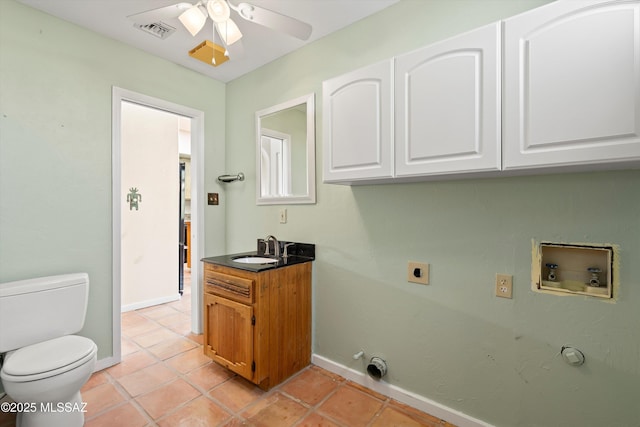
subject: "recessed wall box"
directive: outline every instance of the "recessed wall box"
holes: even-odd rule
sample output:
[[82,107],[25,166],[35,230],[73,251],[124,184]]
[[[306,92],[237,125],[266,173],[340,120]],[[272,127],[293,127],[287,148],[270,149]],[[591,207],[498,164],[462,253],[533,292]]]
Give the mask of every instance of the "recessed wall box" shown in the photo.
[[540,243],[538,260],[532,266],[538,270],[537,279],[537,288],[542,291],[550,291],[584,295],[605,298],[612,298],[613,268],[613,258],[614,252],[612,247],[601,245],[548,243]]

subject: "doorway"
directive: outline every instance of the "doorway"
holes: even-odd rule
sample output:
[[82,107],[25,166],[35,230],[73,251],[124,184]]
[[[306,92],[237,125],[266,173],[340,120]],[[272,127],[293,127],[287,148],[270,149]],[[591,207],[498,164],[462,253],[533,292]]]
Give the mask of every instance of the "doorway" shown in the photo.
[[[127,196],[122,189],[122,146],[123,102],[177,115],[189,119],[191,132],[190,183],[191,196],[190,205],[190,239],[193,243],[189,246],[191,259],[198,260],[204,252],[204,236],[202,223],[204,216],[204,200],[197,195],[203,194],[204,178],[204,112],[113,86],[112,95],[112,193],[113,217],[112,234],[113,256],[113,346],[112,357],[99,361],[98,368],[102,369],[121,362],[121,316],[122,294],[122,212],[123,204],[128,203]],[[192,332],[199,334],[202,330],[201,286],[202,268],[200,263],[194,262],[191,269],[191,291],[190,295],[192,308],[191,325]],[[144,196],[139,208],[145,203]],[[176,178],[178,168],[176,155]],[[174,244],[178,248],[178,238]],[[177,293],[177,277],[176,279],[176,295]],[[176,264],[178,263],[176,251]]]

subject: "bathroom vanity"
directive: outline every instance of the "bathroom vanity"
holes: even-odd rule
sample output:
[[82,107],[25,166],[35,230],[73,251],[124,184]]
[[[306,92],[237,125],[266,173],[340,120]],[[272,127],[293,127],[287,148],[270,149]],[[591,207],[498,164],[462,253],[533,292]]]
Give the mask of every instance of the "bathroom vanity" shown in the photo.
[[[204,353],[218,363],[266,390],[280,383],[309,364],[311,355],[311,263],[315,254],[314,245],[294,244],[290,255],[286,257],[271,257],[275,262],[261,263],[249,263],[240,261],[253,257],[265,258],[264,251],[260,252],[260,241],[257,252],[222,256],[203,259],[204,265],[203,299],[204,307]],[[308,253],[307,248],[312,248],[312,256]]]

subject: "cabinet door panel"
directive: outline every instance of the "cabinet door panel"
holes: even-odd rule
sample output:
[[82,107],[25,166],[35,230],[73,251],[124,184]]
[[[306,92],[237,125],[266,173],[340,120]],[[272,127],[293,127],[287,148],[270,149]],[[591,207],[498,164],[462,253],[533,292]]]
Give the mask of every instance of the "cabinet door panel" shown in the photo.
[[251,367],[253,360],[253,330],[252,321],[253,311],[252,307],[210,294],[205,294],[205,325],[208,345],[205,352],[217,362],[231,370],[248,379],[252,379],[253,373]]
[[392,98],[392,61],[384,61],[323,82],[323,95],[324,173],[323,178],[324,182],[334,182],[372,178],[392,177],[392,112],[391,108]]
[[505,54],[504,169],[600,163],[640,159],[640,36],[640,3],[594,0],[590,1],[553,3],[505,21]]
[[396,176],[415,176],[500,169],[500,25],[496,23],[401,56],[396,59],[395,86],[395,112],[396,116],[395,141]]

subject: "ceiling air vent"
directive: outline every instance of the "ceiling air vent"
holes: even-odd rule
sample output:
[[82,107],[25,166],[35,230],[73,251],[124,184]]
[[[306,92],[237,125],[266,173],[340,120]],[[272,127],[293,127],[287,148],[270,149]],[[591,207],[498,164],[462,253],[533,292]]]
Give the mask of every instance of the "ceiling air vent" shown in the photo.
[[134,24],[135,27],[141,30],[161,39],[165,39],[175,32],[176,28],[173,27],[163,22],[157,22],[149,24]]

